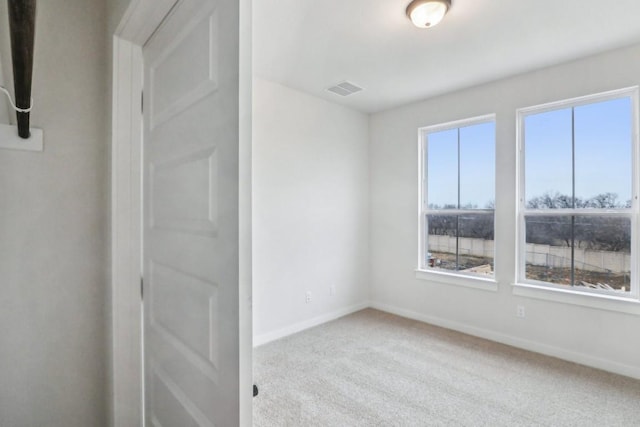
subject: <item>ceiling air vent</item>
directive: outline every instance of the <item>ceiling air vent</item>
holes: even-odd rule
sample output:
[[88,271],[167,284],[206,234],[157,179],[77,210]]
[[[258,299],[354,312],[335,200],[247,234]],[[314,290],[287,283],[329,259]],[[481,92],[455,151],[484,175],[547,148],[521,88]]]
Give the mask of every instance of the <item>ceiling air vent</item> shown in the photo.
[[363,89],[350,82],[345,81],[327,89],[329,91],[341,96],[348,96],[363,90]]

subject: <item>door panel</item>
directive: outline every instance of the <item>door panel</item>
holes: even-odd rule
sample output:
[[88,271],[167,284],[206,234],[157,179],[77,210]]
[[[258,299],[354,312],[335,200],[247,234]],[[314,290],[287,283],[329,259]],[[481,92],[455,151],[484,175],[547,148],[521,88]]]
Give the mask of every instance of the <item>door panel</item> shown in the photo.
[[152,213],[150,213],[151,227],[156,228],[162,228],[215,236],[217,224],[218,174],[217,153],[214,147],[184,157],[159,164],[150,165],[150,192]]
[[234,426],[239,424],[239,321],[238,282],[239,278],[238,191],[238,0],[181,0],[175,7],[143,49],[145,78],[144,147],[144,231],[145,395],[146,425],[167,427],[200,426]]

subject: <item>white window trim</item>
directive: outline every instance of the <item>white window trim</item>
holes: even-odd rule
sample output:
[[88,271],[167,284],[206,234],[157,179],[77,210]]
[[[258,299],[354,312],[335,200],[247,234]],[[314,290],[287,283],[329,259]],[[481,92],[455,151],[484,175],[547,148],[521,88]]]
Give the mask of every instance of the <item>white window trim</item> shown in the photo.
[[513,295],[524,297],[554,302],[574,305],[630,314],[640,315],[640,300],[632,298],[627,298],[610,294],[592,294],[585,292],[575,291],[570,289],[550,288],[545,285],[538,285],[527,283],[513,283]]
[[[427,179],[425,166],[426,154],[426,135],[430,133],[454,129],[477,124],[496,122],[496,114],[494,113],[444,123],[422,127],[418,129],[418,220],[419,228],[417,267],[415,271],[416,278],[433,282],[450,284],[484,290],[497,291],[498,287],[495,278],[495,273],[497,262],[494,238],[494,275],[490,277],[452,271],[429,269],[425,268],[423,261],[427,252],[426,225],[426,208],[425,203],[428,199],[426,191],[427,186],[426,179]],[[467,212],[476,213],[486,213],[489,209],[466,210],[462,209],[442,210],[442,214]],[[492,209],[494,216],[494,234],[495,232],[495,208]],[[494,134],[494,151],[496,146]]]
[[492,277],[477,275],[471,273],[461,274],[452,273],[441,270],[435,270],[415,269],[415,276],[417,279],[429,281],[433,283],[438,283],[482,290],[497,292],[498,290],[498,285],[496,280]]
[[[518,181],[516,203],[516,249],[516,280],[513,286],[513,293],[516,295],[634,314],[640,314],[640,286],[638,275],[640,251],[640,234],[638,222],[640,217],[640,204],[638,199],[640,162],[638,158],[639,150],[639,87],[635,86],[626,88],[518,109],[516,113],[517,145],[517,157],[516,166]],[[530,115],[547,112],[559,109],[573,107],[622,98],[629,97],[632,103],[632,209],[564,209],[525,211],[524,145],[524,118]],[[525,223],[525,215],[561,215],[574,214],[582,216],[631,216],[631,244],[632,254],[630,266],[631,288],[629,293],[623,294],[587,289],[577,289],[545,282],[525,279],[526,246]]]

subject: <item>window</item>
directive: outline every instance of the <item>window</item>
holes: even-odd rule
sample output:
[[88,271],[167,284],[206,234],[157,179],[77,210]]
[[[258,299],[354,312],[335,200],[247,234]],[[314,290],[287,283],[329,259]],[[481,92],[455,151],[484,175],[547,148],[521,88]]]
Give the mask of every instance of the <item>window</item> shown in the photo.
[[494,273],[495,139],[495,121],[492,115],[441,125],[433,126],[421,129],[421,181],[419,270],[449,272],[471,276],[492,278]]
[[637,190],[637,89],[612,92],[520,110],[518,112],[520,151],[518,282],[588,293],[638,297],[635,261],[636,256],[638,207]]

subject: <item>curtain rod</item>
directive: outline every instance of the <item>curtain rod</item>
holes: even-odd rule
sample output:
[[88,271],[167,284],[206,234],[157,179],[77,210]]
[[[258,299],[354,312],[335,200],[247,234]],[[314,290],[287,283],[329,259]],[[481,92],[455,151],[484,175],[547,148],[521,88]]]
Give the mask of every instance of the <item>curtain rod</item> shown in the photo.
[[33,63],[35,26],[36,0],[8,0],[8,10],[11,44],[15,100],[18,135],[22,138],[30,138],[30,117]]

